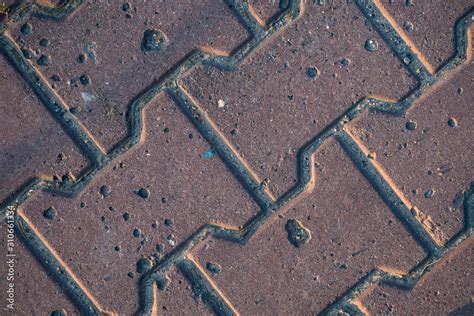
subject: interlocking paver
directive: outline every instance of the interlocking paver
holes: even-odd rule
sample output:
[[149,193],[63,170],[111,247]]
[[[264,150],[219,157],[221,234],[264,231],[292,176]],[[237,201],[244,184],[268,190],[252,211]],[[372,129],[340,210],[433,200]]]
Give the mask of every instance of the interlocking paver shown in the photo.
[[[219,240],[213,240],[195,254],[204,267],[208,261],[222,265],[222,271],[212,277],[232,305],[244,315],[271,315],[276,311],[283,315],[305,315],[320,311],[342,294],[361,277],[379,264],[395,270],[408,271],[424,256],[423,251],[400,224],[343,152],[338,143],[332,143],[320,149],[317,155],[316,189],[282,217],[278,217],[267,230],[244,246],[233,244]],[[304,245],[296,249],[288,240],[285,225],[290,218],[298,219],[311,232],[312,238]]]
[[[12,31],[12,36],[25,44],[20,46],[39,51],[38,58],[42,53],[51,56],[51,65],[42,69],[49,80],[71,108],[81,108],[76,116],[92,133],[101,145],[108,150],[127,135],[125,119],[128,107],[133,99],[166,73],[172,66],[185,57],[197,46],[206,47],[229,52],[246,39],[247,35],[245,29],[238,22],[225,2],[220,0],[196,1],[169,1],[151,2],[129,1],[129,9],[125,11],[122,2],[86,2],[65,22],[37,19],[29,20],[34,32],[29,36],[22,35],[20,31],[22,24],[18,24]],[[144,33],[148,28],[162,31],[167,36],[169,44],[160,51],[142,52],[141,46]],[[50,39],[50,44],[47,48],[39,46],[39,41],[44,38]],[[84,86],[79,78],[84,75],[90,76],[90,83]],[[61,82],[54,82],[50,78],[55,75],[60,75]],[[87,57],[83,64],[77,60],[82,53]]]
[[382,0],[381,2],[385,7],[388,12],[398,24],[405,34],[409,37],[435,69],[441,66],[450,56],[454,54],[454,34],[453,29],[455,24],[459,17],[469,10],[473,5],[472,1],[467,0],[445,1],[429,1],[425,0],[419,1],[404,1]]
[[23,82],[21,78],[7,62],[4,57],[0,55],[0,127],[0,200],[4,200],[29,179],[39,174],[51,177],[55,175],[62,176],[68,171],[77,176],[90,164],[88,162],[54,118],[45,108],[27,85]]
[[[393,56],[388,47],[374,30],[366,26],[366,20],[355,4],[348,4],[344,1],[328,3],[324,8],[313,3],[308,4],[301,19],[279,36],[270,44],[253,56],[236,72],[217,71],[213,68],[196,69],[184,82],[185,86],[207,112],[261,178],[270,180],[269,188],[279,197],[296,183],[296,153],[302,146],[363,96],[377,95],[396,100],[407,93],[416,84],[399,61]],[[368,39],[376,39],[379,50],[371,53],[363,47]],[[312,67],[316,68],[316,79],[309,76],[307,70]],[[219,99],[225,102],[223,108],[218,105]],[[390,80],[391,84],[386,86],[386,80]]]
[[[87,286],[94,297],[108,310],[121,311],[128,315],[138,310],[138,276],[135,263],[143,256],[147,257],[156,252],[157,243],[164,245],[164,250],[159,252],[159,258],[170,252],[203,225],[209,222],[216,222],[237,226],[242,225],[256,213],[257,209],[248,195],[240,186],[218,157],[203,159],[202,154],[209,150],[209,146],[168,97],[162,96],[145,113],[146,134],[143,146],[134,149],[102,176],[97,176],[92,184],[74,199],[57,197],[53,199],[49,193],[41,193],[27,201],[23,206],[26,215],[56,250],[81,280],[95,280]],[[56,208],[58,215],[54,220],[45,219],[43,212],[50,207]],[[149,189],[149,198],[143,198],[136,193],[141,188]],[[110,187],[110,196],[103,197],[100,190],[103,185]],[[136,274],[133,279],[128,276],[129,271]],[[140,231],[139,237],[134,235],[135,228]],[[88,235],[86,244],[83,239],[84,234]],[[125,212],[130,215],[127,221],[124,216]],[[172,220],[172,224],[166,224],[165,220]],[[231,197],[226,192],[232,192]]]
[[411,291],[405,291],[401,289],[385,287],[379,287],[362,301],[372,315],[450,315],[456,316],[472,315],[474,311],[474,303],[472,294],[474,293],[474,286],[471,280],[474,272],[472,264],[474,249],[471,244],[470,247],[464,247],[453,257],[447,259],[432,271],[433,277],[429,277]]
[[[395,118],[378,113],[370,113],[354,124],[353,129],[370,151],[376,154],[376,159],[409,199],[425,213],[431,217],[438,230],[439,235],[444,241],[458,232],[463,225],[462,192],[468,188],[473,179],[474,162],[472,158],[474,149],[466,143],[471,138],[474,121],[474,111],[472,107],[473,91],[470,87],[473,81],[472,74],[474,63],[467,64],[445,84],[412,108],[405,117]],[[409,123],[414,123],[417,127],[411,131]],[[450,127],[449,120],[454,120]]]
[[[377,296],[381,284],[406,290],[393,295],[417,301],[426,278],[462,276],[448,259],[471,247],[474,212],[474,187],[471,182],[469,130],[461,129],[470,116],[469,106],[449,113],[454,88],[459,99],[472,97],[457,85],[472,86],[470,67],[474,10],[460,1],[436,34],[450,41],[446,28],[451,27],[455,45],[439,51],[444,66],[429,62],[426,51],[402,31],[402,26],[389,16],[390,4],[369,0],[331,2],[294,0],[258,3],[239,0],[211,3],[165,3],[134,2],[117,4],[76,0],[44,2],[27,0],[10,7],[0,5],[0,50],[70,138],[58,144],[75,143],[90,162],[80,174],[49,178],[37,174],[0,205],[0,216],[7,228],[16,230],[15,241],[27,246],[30,253],[82,314],[92,315],[116,313],[146,315],[159,313],[198,314],[281,313],[366,314],[368,307],[379,311],[382,299],[371,299],[371,291]],[[426,169],[426,159],[437,165],[458,142],[465,146],[451,163],[438,168],[446,182],[419,177],[415,183],[407,174]],[[403,142],[407,132],[398,128],[402,121],[413,136],[422,131],[428,141],[417,140],[409,160],[399,152],[391,154],[384,143]],[[457,296],[442,308],[428,302],[430,309],[469,311],[469,293],[458,290]],[[414,185],[434,188],[412,197],[406,189]],[[436,122],[449,112],[448,135]],[[452,218],[439,210],[453,202]],[[95,106],[85,109],[74,104],[74,98]],[[416,3],[416,10],[432,10],[430,4]],[[11,234],[2,239],[12,254]],[[418,307],[408,304],[399,310],[415,311]],[[55,306],[39,304],[48,314]],[[163,57],[147,64],[147,59],[154,55]],[[247,105],[247,109],[234,111],[234,105]],[[1,265],[1,275],[7,275],[7,265]],[[35,308],[31,300],[21,310]],[[461,260],[462,273],[470,273]],[[433,24],[431,17],[419,25]],[[115,60],[119,54],[133,57]],[[407,15],[397,8],[395,16]],[[428,157],[434,149],[439,157]],[[438,113],[431,104],[439,102]]]

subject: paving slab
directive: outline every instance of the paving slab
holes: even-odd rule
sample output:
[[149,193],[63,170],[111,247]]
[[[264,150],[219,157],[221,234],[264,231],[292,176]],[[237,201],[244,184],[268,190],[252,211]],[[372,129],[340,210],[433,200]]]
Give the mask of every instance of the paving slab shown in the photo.
[[[368,272],[379,265],[399,271],[410,271],[424,256],[424,252],[396,219],[364,178],[355,168],[337,143],[331,143],[320,150],[316,157],[318,164],[316,175],[317,186],[313,192],[287,213],[278,216],[268,229],[244,246],[233,244],[220,240],[212,240],[195,254],[204,267],[209,262],[222,266],[222,271],[214,275],[207,272],[223,292],[235,309],[246,315],[258,314],[271,315],[275,312],[288,315],[300,315],[316,313],[322,310]],[[299,248],[291,244],[285,227],[290,219],[296,219],[310,232],[311,238]]]
[[[131,314],[138,309],[138,297],[139,289],[137,281],[141,275],[137,270],[137,262],[144,257],[157,262],[183,242],[203,225],[209,222],[216,222],[240,227],[257,213],[258,208],[218,157],[202,158],[211,148],[176,107],[168,97],[162,96],[146,111],[146,134],[143,145],[133,149],[106,173],[95,177],[94,182],[74,198],[52,196],[45,192],[32,197],[23,206],[25,214],[47,240],[55,245],[55,249],[80,280],[98,280],[88,286],[92,294],[108,309],[119,310],[126,314]],[[52,219],[46,216],[44,211],[53,207],[58,214]],[[82,238],[85,234],[89,235],[85,244]],[[129,277],[130,271],[135,276]]]
[[2,149],[0,159],[0,199],[3,201],[26,182],[37,175],[54,176],[60,177],[68,172],[78,176],[90,164],[78,148],[39,100],[4,57],[0,56],[0,67],[2,71],[0,77],[0,112],[1,118],[0,141]]
[[0,0],[0,255],[1,315],[471,315],[473,308],[472,268],[474,212],[474,113],[473,38],[474,8],[472,1],[306,0],[105,1],[83,0]]
[[[213,68],[198,68],[182,83],[197,100],[262,179],[269,179],[269,188],[276,196],[280,196],[294,185],[297,179],[296,156],[299,149],[363,96],[372,95],[382,95],[391,99],[398,99],[408,93],[416,83],[377,33],[366,25],[366,20],[355,4],[346,4],[344,0],[323,6],[308,5],[303,16],[284,33],[242,65],[238,73],[217,71]],[[378,44],[378,51],[370,52],[365,49],[365,42],[371,39]],[[385,85],[385,80],[391,80],[391,85]],[[223,101],[224,106],[219,106],[219,100]]]
[[[126,137],[127,131],[125,119],[128,107],[134,98],[170,70],[174,64],[183,59],[194,49],[201,46],[229,52],[244,41],[247,36],[245,29],[238,22],[224,1],[210,0],[197,3],[193,1],[129,2],[125,8],[124,3],[104,1],[83,3],[67,20],[68,32],[64,32],[64,23],[51,20],[33,19],[30,23],[32,27],[32,34],[26,36],[21,33],[22,24],[18,24],[11,30],[11,34],[23,47],[37,52],[33,62],[37,62],[42,55],[48,56],[51,60],[48,66],[41,66],[44,74],[69,106],[78,110],[75,114],[106,149],[111,149],[117,142]],[[166,45],[157,50],[142,50],[144,31],[151,29],[162,32],[167,38]],[[44,38],[49,40],[48,47],[42,47],[39,42]],[[60,81],[54,82],[52,76],[59,76]],[[83,76],[87,76],[88,82],[82,81]]]
[[[472,181],[472,171],[474,167],[473,150],[467,143],[473,134],[472,127],[474,123],[474,110],[472,106],[473,90],[465,87],[473,82],[473,63],[471,62],[435,91],[415,105],[404,117],[394,118],[378,113],[369,113],[354,124],[354,131],[371,152],[375,153],[378,161],[382,167],[399,186],[403,193],[408,197],[422,210],[433,219],[435,225],[443,232],[439,237],[445,241],[458,232],[463,226],[463,209],[460,203],[462,195]],[[416,129],[411,129],[411,125],[416,125]]]

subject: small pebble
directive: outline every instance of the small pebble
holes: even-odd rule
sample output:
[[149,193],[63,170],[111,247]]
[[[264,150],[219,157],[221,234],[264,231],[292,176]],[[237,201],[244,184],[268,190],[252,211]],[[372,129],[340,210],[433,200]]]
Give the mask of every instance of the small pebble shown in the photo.
[[220,108],[224,108],[225,106],[225,101],[221,99],[219,99],[217,103],[219,109]]
[[46,48],[47,47],[49,46],[49,40],[45,38],[44,38],[39,41],[39,45]]
[[144,33],[141,46],[143,51],[154,51],[159,50],[163,48],[167,45],[168,41],[167,37],[166,36],[162,31],[153,29],[149,29],[144,32]]
[[346,58],[345,58],[343,59],[342,59],[340,63],[342,64],[340,65],[346,66],[350,64],[350,60]]
[[314,67],[308,67],[306,73],[309,78],[314,79],[315,79],[319,76],[320,72],[318,68]]
[[87,56],[84,54],[82,53],[78,56],[77,61],[82,64],[83,63],[87,60]]
[[37,61],[38,65],[43,66],[49,66],[51,62],[51,60],[50,56],[46,55],[41,55]]
[[23,35],[31,35],[32,33],[32,25],[30,23],[27,23],[23,24],[20,30]]
[[56,82],[60,82],[61,81],[61,77],[60,76],[55,74],[56,75],[52,75],[51,78],[52,80]]
[[140,229],[136,228],[133,230],[133,236],[137,238],[140,237],[141,233]]
[[406,129],[411,131],[416,130],[417,126],[417,123],[413,121],[407,121],[405,125]]
[[152,268],[152,261],[148,258],[140,258],[137,262],[136,267],[136,271],[141,274],[146,272]]
[[125,221],[128,221],[130,218],[130,214],[127,212],[125,212],[122,216]]
[[206,269],[213,274],[217,274],[217,273],[221,272],[221,268],[219,264],[214,263],[210,262],[209,261],[206,265]]
[[127,2],[128,3],[124,3],[122,6],[122,10],[125,12],[128,12],[130,8],[130,4]]
[[33,59],[35,57],[35,53],[30,49],[26,48],[21,50],[23,55],[26,59]]
[[104,198],[109,196],[111,194],[111,190],[109,186],[105,185],[103,185],[102,187],[101,185],[100,192],[101,194]]
[[453,128],[458,127],[458,123],[456,119],[454,118],[449,118],[448,122],[447,123],[449,127]]
[[62,310],[56,310],[50,313],[52,314],[49,315],[54,316],[67,316],[67,312],[66,314],[65,310],[61,309]]
[[175,235],[170,234],[172,235],[167,236],[167,238],[166,238],[168,242],[170,245],[170,246],[174,247],[176,244],[176,240],[174,236]]
[[116,252],[120,252],[121,251],[121,247],[118,245],[114,247],[114,249]]
[[89,76],[87,75],[82,75],[80,78],[80,80],[81,84],[85,86],[89,84],[90,84],[91,80]]
[[430,198],[434,195],[435,191],[434,189],[431,189],[427,190],[424,194],[425,198]]
[[168,226],[172,226],[173,224],[173,220],[171,219],[165,219],[164,222],[165,225]]
[[158,243],[155,248],[157,252],[162,253],[165,249],[165,245],[160,243]]
[[298,248],[302,246],[308,242],[311,238],[311,232],[301,224],[302,223],[295,219],[289,219],[285,225],[285,229],[288,235],[288,239],[290,243],[294,246]]
[[365,43],[364,47],[365,47],[366,50],[370,52],[374,52],[378,50],[378,41],[377,43],[376,39],[368,39]]
[[135,276],[136,275],[132,272],[130,272],[126,275],[130,278],[134,278]]
[[135,193],[139,196],[144,199],[148,198],[150,194],[149,190],[144,188],[141,188]]
[[54,207],[50,207],[43,212],[43,216],[47,219],[52,220],[57,216],[57,212]]

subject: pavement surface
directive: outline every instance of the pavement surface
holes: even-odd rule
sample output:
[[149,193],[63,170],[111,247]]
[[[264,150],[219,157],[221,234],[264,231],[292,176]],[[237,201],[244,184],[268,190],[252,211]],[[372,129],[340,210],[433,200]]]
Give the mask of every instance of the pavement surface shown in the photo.
[[412,0],[226,0],[180,1],[4,0],[0,2],[0,274],[2,315],[315,315],[474,315],[474,140],[474,67],[473,54],[474,1]]

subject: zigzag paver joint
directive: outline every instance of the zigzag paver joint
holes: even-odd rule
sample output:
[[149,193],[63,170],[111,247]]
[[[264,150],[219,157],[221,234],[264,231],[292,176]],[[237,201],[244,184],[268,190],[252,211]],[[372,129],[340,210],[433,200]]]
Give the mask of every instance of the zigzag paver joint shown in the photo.
[[361,99],[300,149],[298,155],[298,177],[296,185],[277,200],[217,126],[206,112],[183,86],[181,80],[189,76],[195,67],[201,65],[234,71],[260,46],[298,19],[305,9],[303,1],[293,0],[266,24],[256,15],[254,10],[246,1],[228,0],[235,14],[252,36],[229,55],[203,48],[195,50],[133,100],[127,112],[128,136],[117,144],[108,152],[98,144],[94,137],[70,111],[69,107],[51,87],[39,70],[24,57],[17,44],[8,31],[10,24],[17,23],[29,14],[40,17],[61,20],[78,8],[82,0],[65,1],[60,7],[46,7],[31,1],[23,1],[3,12],[0,28],[0,49],[74,141],[90,159],[92,167],[76,180],[71,174],[59,179],[33,178],[1,206],[0,219],[14,216],[16,232],[34,255],[46,268],[84,314],[106,314],[114,312],[107,311],[95,300],[82,283],[67,266],[54,249],[42,236],[22,211],[22,204],[42,190],[73,196],[82,191],[97,174],[143,140],[144,110],[161,92],[168,94],[216,152],[260,208],[260,213],[240,228],[208,223],[180,244],[140,279],[140,306],[138,314],[146,315],[156,313],[157,286],[164,282],[170,268],[176,267],[183,272],[197,294],[218,314],[233,315],[239,313],[232,305],[232,298],[226,298],[197,261],[193,258],[192,251],[209,238],[222,238],[231,242],[245,244],[264,224],[294,205],[317,185],[315,178],[315,153],[330,139],[335,139],[388,206],[427,253],[427,257],[406,275],[382,268],[373,269],[321,314],[334,315],[344,312],[355,315],[367,312],[357,298],[375,284],[383,284],[412,288],[432,266],[461,244],[471,239],[474,213],[474,186],[464,192],[464,227],[444,244],[424,225],[422,212],[412,205],[369,154],[363,143],[355,137],[351,130],[351,122],[367,111],[377,111],[401,117],[416,101],[430,93],[456,70],[471,59],[471,35],[470,26],[474,19],[474,8],[458,19],[455,28],[455,54],[436,71],[429,64],[377,0],[356,0],[357,6],[418,82],[418,86],[398,102],[368,96]]

